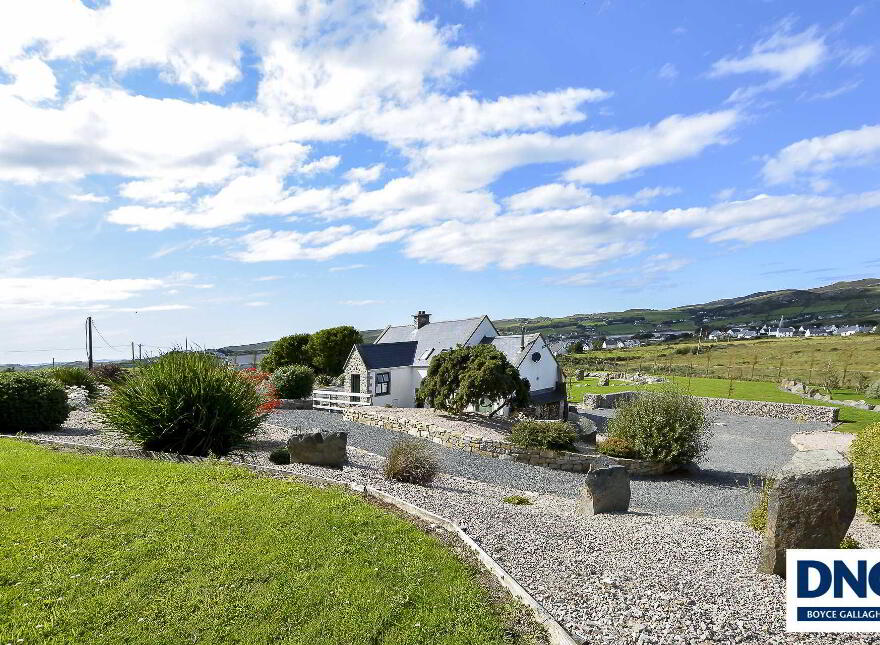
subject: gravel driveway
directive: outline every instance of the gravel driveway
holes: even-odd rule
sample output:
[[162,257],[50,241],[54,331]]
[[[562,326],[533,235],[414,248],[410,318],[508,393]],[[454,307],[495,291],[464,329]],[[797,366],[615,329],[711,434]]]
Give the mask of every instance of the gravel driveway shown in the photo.
[[[711,448],[704,462],[689,472],[664,478],[636,479],[632,481],[632,506],[634,510],[671,515],[702,516],[721,519],[743,520],[757,497],[761,477],[785,463],[795,451],[788,439],[792,433],[827,428],[823,423],[807,423],[742,416],[717,416],[714,422]],[[540,468],[514,462],[485,457],[432,443],[431,447],[445,473],[505,488],[571,498],[576,497],[583,481],[583,475]],[[376,454],[386,456],[392,443],[402,437],[402,433],[345,420],[341,414],[322,411],[283,410],[272,413],[271,423],[290,428],[337,430],[349,432],[349,445]],[[589,415],[601,428],[613,410],[593,410]]]

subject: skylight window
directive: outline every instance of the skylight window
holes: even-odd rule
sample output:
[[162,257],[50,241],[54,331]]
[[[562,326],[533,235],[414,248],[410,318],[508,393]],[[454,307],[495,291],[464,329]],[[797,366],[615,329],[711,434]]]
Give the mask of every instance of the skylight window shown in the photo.
[[432,347],[425,351],[420,358],[420,360],[426,360],[433,354],[434,350],[434,348]]

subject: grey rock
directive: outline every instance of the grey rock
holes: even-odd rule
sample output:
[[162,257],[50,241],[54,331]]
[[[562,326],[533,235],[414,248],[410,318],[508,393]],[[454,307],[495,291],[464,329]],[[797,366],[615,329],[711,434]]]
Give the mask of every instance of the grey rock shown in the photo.
[[290,453],[291,462],[296,463],[335,467],[340,467],[346,462],[347,432],[312,432],[311,433],[293,434],[288,440],[288,449]]
[[605,387],[609,385],[609,383],[610,379],[609,374],[605,373],[598,378],[598,381],[597,385],[601,387]]
[[805,388],[803,383],[795,383],[790,389],[791,393],[801,394],[805,392]]
[[593,515],[603,513],[620,513],[628,511],[631,496],[630,479],[626,468],[620,465],[604,465],[594,468],[586,474],[585,486],[581,491],[577,505],[580,512],[585,515]]
[[780,471],[776,485],[770,493],[767,524],[759,568],[761,572],[785,576],[786,548],[838,548],[855,514],[856,508],[856,490],[852,479],[853,473],[852,465],[839,453],[833,450],[798,451]]

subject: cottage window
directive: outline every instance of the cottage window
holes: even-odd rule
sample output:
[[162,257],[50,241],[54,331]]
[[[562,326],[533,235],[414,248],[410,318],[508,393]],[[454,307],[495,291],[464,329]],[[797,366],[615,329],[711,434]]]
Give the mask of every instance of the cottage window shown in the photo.
[[379,396],[389,394],[390,388],[390,372],[383,373],[377,373],[375,381],[375,395]]

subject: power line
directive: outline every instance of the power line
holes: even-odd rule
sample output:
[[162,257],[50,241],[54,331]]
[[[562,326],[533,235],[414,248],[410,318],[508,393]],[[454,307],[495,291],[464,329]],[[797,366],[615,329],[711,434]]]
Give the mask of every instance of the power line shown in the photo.
[[118,349],[124,347],[128,347],[128,345],[124,345],[114,346],[110,344],[102,334],[93,321],[92,326],[99,336],[108,347],[112,349]]

